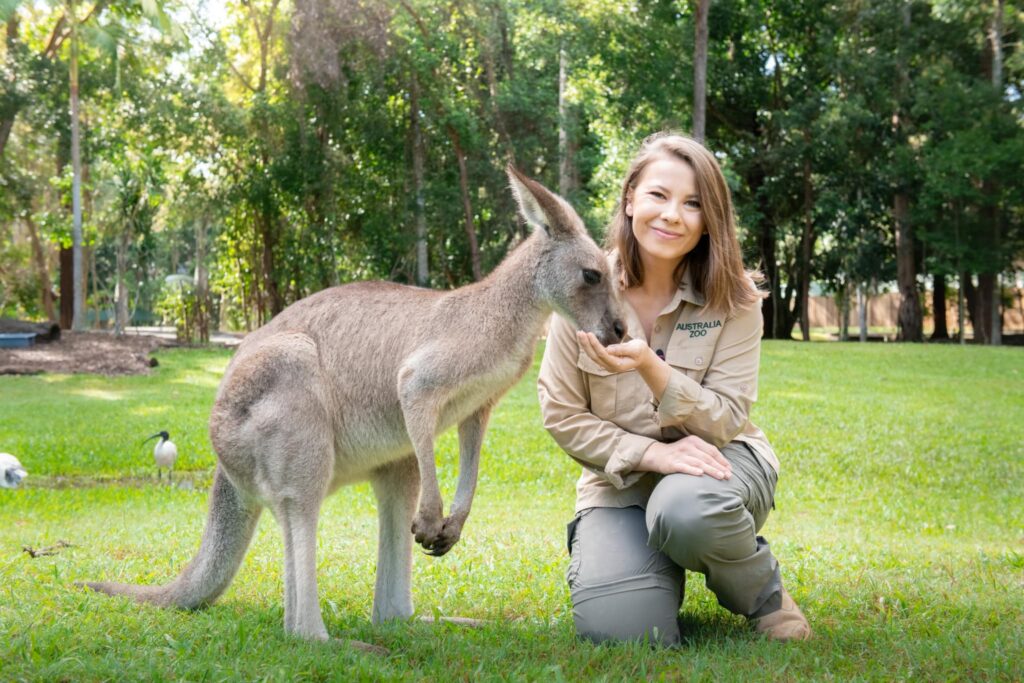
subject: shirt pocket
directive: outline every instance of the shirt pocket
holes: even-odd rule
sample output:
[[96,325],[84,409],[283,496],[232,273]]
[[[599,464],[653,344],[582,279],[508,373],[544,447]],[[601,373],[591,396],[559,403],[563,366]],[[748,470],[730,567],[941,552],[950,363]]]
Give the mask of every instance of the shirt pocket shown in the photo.
[[682,372],[688,377],[699,383],[703,380],[714,352],[714,345],[701,345],[697,346],[688,343],[674,347],[670,345],[665,361],[671,366]]
[[611,419],[615,414],[615,410],[617,387],[619,377],[618,373],[613,373],[604,368],[594,361],[581,350],[578,357],[577,366],[584,374],[589,389],[590,409],[593,414],[603,419]]

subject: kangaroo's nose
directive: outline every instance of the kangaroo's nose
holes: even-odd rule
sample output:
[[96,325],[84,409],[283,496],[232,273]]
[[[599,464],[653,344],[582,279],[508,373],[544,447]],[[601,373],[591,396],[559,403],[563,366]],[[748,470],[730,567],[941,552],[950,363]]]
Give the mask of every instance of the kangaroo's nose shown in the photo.
[[620,319],[613,320],[613,330],[617,340],[621,340],[625,335],[625,327],[623,323]]

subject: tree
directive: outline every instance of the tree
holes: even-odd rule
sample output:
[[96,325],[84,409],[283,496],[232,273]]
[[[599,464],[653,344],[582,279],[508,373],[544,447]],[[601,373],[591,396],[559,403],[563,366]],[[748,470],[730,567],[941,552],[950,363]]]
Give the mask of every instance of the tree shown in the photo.
[[708,35],[708,13],[711,0],[695,0],[696,17],[695,26],[694,55],[694,75],[693,82],[694,86],[693,107],[693,137],[700,142],[704,142],[706,119],[706,90]]

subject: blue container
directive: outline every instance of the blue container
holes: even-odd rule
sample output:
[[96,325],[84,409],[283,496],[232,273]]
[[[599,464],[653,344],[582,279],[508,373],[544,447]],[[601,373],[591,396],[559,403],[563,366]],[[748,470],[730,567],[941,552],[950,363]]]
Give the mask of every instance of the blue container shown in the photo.
[[37,333],[2,333],[0,336],[0,348],[21,348],[31,346],[34,342]]

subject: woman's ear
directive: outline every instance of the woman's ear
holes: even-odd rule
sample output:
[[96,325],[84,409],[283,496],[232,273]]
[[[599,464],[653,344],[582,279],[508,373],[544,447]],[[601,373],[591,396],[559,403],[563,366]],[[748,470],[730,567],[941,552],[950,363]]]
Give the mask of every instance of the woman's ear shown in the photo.
[[633,194],[631,190],[626,196],[625,205],[624,211],[625,215],[631,218],[633,217],[633,211],[632,200]]

